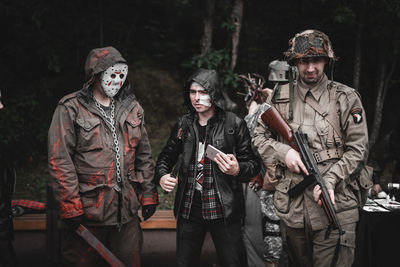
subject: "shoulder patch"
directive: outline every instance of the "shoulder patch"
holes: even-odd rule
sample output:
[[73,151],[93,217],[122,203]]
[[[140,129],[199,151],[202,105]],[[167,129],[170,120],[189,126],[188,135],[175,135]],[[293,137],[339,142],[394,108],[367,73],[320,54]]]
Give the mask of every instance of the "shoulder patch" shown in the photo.
[[351,109],[351,114],[353,117],[354,123],[358,124],[361,123],[363,119],[362,114],[362,109],[360,108],[356,108],[352,110]]

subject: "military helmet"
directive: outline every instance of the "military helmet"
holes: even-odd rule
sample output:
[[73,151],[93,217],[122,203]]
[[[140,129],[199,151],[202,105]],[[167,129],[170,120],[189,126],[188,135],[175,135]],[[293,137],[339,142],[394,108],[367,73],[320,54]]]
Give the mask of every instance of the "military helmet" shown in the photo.
[[315,30],[306,30],[296,34],[293,38],[289,40],[289,49],[284,53],[286,61],[291,65],[295,65],[294,64],[295,59],[307,58],[312,57],[327,57],[332,61],[336,61],[337,59],[333,51],[331,43],[327,35],[322,32]]
[[275,60],[271,62],[270,63],[268,67],[269,69],[269,73],[268,80],[272,82],[279,82],[288,81],[287,72],[288,72],[290,67],[286,61],[283,61]]

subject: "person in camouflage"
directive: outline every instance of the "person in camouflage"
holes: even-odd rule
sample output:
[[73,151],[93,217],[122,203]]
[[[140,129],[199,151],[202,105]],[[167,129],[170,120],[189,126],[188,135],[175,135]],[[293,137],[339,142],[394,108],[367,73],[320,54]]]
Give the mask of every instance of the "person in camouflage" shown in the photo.
[[354,260],[355,234],[356,223],[359,218],[358,210],[359,202],[353,190],[357,190],[351,182],[352,177],[363,169],[368,155],[368,134],[365,113],[357,91],[345,85],[329,80],[324,71],[325,66],[333,64],[336,59],[328,36],[318,30],[307,30],[295,35],[289,42],[289,49],[285,54],[287,62],[298,69],[298,77],[289,76],[289,85],[275,89],[267,100],[268,104],[274,106],[288,122],[292,129],[306,134],[310,149],[314,156],[340,223],[344,232],[340,235],[338,229],[333,229],[329,226],[327,217],[320,205],[320,197],[321,191],[318,185],[310,185],[296,196],[289,196],[289,191],[303,181],[303,175],[308,173],[298,152],[290,147],[286,141],[275,133],[259,118],[252,141],[265,163],[275,164],[275,176],[278,182],[274,196],[275,213],[280,217],[282,238],[288,249],[289,258],[294,266],[351,266]]
[[[279,225],[280,221],[274,210],[273,197],[274,186],[277,184],[273,181],[271,182],[266,175],[266,166],[262,163],[263,167],[259,175],[252,179],[245,188],[246,214],[243,230],[244,241],[248,259],[249,266],[278,266],[278,262],[282,266],[286,266],[286,255],[282,249],[282,240]],[[274,83],[276,87],[288,82],[287,75],[290,66],[284,61],[273,60],[269,65],[270,74],[268,80]],[[250,131],[250,135],[253,136],[254,130],[257,125],[257,120],[263,110],[256,101],[252,101],[248,108],[248,115],[244,118]],[[262,90],[265,98],[273,91],[267,88]]]
[[86,81],[82,89],[63,97],[59,102],[53,116],[48,137],[48,159],[54,196],[60,208],[60,218],[69,226],[63,246],[63,260],[65,265],[78,266],[103,266],[106,262],[77,235],[74,231],[80,224],[84,225],[113,253],[127,266],[140,266],[139,250],[142,238],[137,209],[142,205],[142,214],[145,220],[152,216],[158,203],[158,196],[155,184],[152,183],[154,172],[154,165],[147,133],[144,124],[144,111],[134,96],[132,88],[126,79],[128,72],[127,62],[114,47],[105,47],[91,50],[85,64]]

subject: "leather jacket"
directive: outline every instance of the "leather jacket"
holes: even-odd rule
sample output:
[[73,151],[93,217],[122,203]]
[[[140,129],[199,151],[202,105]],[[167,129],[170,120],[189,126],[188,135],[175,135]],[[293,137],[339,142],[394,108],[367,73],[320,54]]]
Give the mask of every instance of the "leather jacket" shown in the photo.
[[[199,140],[195,124],[197,120],[197,115],[190,103],[188,91],[191,81],[195,81],[201,84],[208,92],[213,101],[216,105],[216,114],[209,120],[207,124],[209,135],[208,143],[225,153],[230,154],[234,154],[239,163],[240,170],[237,176],[227,175],[221,172],[216,163],[212,162],[212,174],[215,182],[215,186],[222,205],[225,220],[232,220],[243,219],[245,212],[243,192],[241,183],[247,182],[259,172],[260,168],[258,160],[251,148],[251,140],[248,129],[244,121],[232,113],[226,112],[222,109],[223,103],[219,98],[218,85],[218,80],[215,71],[203,70],[199,69],[188,81],[184,89],[185,102],[190,112],[179,118],[172,131],[166,145],[159,156],[156,165],[155,182],[159,183],[161,177],[171,172],[178,160],[180,153],[181,156],[178,179],[178,187],[175,199],[174,210],[176,218],[183,203],[185,187],[189,177],[194,177],[194,175],[189,175],[189,164],[195,156],[197,147]],[[225,121],[228,116],[232,116],[233,125],[229,125],[229,131],[226,133]],[[230,144],[229,140],[234,140],[234,145]]]

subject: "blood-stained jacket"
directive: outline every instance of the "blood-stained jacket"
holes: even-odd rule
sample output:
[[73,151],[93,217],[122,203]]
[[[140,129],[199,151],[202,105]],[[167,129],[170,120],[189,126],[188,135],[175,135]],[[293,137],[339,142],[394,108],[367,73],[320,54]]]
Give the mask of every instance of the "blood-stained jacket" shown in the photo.
[[[91,87],[93,75],[87,72],[87,81],[83,89],[68,95],[60,100],[54,113],[48,136],[48,151],[50,171],[54,195],[60,206],[60,218],[70,218],[85,214],[85,224],[92,225],[113,225],[117,223],[118,205],[118,193],[119,187],[116,180],[116,159],[113,144],[112,132],[91,97]],[[119,145],[121,159],[122,197],[121,222],[126,223],[136,214],[140,205],[158,204],[158,197],[155,186],[152,182],[154,173],[154,163],[152,158],[150,145],[144,123],[144,113],[142,108],[135,98],[130,85],[126,83],[115,97],[115,124]],[[101,58],[101,67],[92,65],[91,70],[99,69],[106,69],[116,62],[116,56],[107,59]],[[96,65],[97,59],[93,59],[93,55],[98,56],[111,54],[98,49],[98,53],[89,54],[88,64]],[[87,65],[85,69],[90,69]]]

